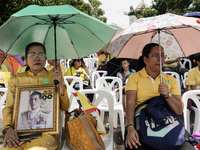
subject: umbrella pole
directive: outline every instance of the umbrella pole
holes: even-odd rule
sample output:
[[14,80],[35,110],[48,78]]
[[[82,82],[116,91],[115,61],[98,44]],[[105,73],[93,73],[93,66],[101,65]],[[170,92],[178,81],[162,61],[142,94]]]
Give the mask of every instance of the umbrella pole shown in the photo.
[[[54,30],[54,37],[55,51],[55,68],[57,71],[57,48],[56,35],[56,24],[57,18],[53,18]],[[59,81],[58,80],[54,80],[54,84],[59,84]]]

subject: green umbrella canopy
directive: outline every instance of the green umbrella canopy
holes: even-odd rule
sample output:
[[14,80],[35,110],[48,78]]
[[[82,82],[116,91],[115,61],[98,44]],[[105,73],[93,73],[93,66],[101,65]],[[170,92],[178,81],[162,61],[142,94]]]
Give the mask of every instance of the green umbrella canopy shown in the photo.
[[[31,5],[27,7],[12,15],[0,28],[0,47],[5,53],[24,56],[25,54],[25,49],[26,45],[32,42],[40,42],[44,44],[47,50],[47,59],[55,59],[55,49],[57,52],[56,54],[58,59],[69,58],[73,59],[77,58],[81,58],[87,55],[97,52],[111,40],[115,33],[116,29],[99,20],[84,13],[75,8],[70,5],[48,6],[43,6]],[[56,42],[55,39],[55,34],[56,36]]]

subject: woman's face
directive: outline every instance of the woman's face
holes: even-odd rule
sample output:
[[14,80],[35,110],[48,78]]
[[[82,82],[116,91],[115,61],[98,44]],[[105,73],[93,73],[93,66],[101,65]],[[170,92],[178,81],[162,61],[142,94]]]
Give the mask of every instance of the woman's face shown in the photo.
[[129,69],[129,67],[130,63],[126,60],[125,60],[121,62],[122,67],[124,70]]
[[27,55],[27,58],[25,57],[26,64],[31,68],[29,69],[33,72],[35,71],[37,72],[41,72],[44,68],[46,61],[46,54],[45,56],[44,51],[42,47],[38,46],[34,46],[32,47],[31,47]]
[[[151,50],[151,51],[148,58],[144,57],[144,61],[146,65],[146,69],[147,68],[153,71],[160,71],[160,59],[159,52],[159,48],[158,46],[154,46]],[[165,59],[164,55],[164,51],[161,47],[161,60],[163,66]]]
[[75,60],[74,62],[74,66],[79,67],[81,66],[81,60]]

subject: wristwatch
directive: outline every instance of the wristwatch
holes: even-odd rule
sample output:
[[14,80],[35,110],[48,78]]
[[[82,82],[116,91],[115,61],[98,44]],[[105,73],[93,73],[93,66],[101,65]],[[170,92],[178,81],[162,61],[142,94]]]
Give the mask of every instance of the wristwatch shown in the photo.
[[173,95],[169,92],[167,97],[163,97],[166,99],[170,98],[170,97]]

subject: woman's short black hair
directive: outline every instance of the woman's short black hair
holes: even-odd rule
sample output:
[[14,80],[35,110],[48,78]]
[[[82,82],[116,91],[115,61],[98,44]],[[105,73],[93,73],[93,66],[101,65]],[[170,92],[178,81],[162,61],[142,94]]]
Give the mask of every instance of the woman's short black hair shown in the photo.
[[139,57],[138,66],[138,70],[140,70],[145,67],[146,67],[146,65],[143,60],[143,56],[144,57],[148,58],[150,53],[151,53],[152,48],[156,46],[160,47],[159,46],[159,44],[155,43],[148,43],[150,44],[146,44],[143,49],[142,52],[142,56]]
[[197,55],[196,53],[194,57],[195,61],[199,61],[200,63],[200,53],[197,53]]
[[37,42],[33,42],[29,44],[28,44],[25,49],[25,57],[27,58],[28,53],[31,48],[35,46],[39,46],[43,48],[45,54],[46,56],[46,50],[45,46],[41,43]]

